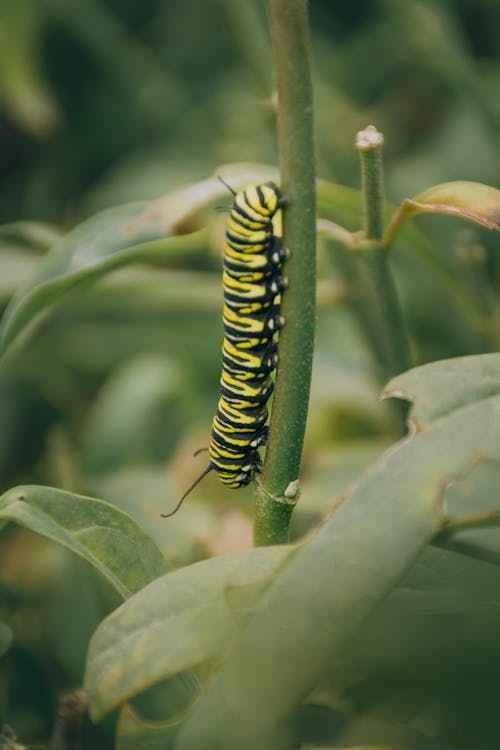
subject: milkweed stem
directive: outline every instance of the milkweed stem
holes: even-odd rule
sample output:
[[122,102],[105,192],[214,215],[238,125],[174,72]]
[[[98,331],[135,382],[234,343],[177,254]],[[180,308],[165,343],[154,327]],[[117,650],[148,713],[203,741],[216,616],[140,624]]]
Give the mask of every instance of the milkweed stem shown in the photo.
[[380,358],[385,377],[391,377],[411,367],[411,361],[408,340],[395,284],[388,262],[387,248],[382,245],[384,229],[383,202],[384,198],[382,152],[383,136],[375,127],[370,126],[357,134],[356,146],[360,156],[363,200],[363,226],[366,240],[373,240],[373,247],[369,247],[358,254],[361,270],[370,298],[374,324],[378,332]]
[[278,98],[278,136],[282,191],[287,200],[283,221],[283,241],[291,254],[283,270],[289,281],[289,287],[283,296],[282,311],[287,323],[280,334],[279,357],[268,444],[262,475],[255,485],[255,516],[254,539],[256,545],[283,543],[288,540],[288,530],[296,491],[287,496],[286,491],[298,479],[301,460],[309,397],[314,337],[316,272],[315,179],[312,90],[309,57],[309,35],[306,0],[269,0]]

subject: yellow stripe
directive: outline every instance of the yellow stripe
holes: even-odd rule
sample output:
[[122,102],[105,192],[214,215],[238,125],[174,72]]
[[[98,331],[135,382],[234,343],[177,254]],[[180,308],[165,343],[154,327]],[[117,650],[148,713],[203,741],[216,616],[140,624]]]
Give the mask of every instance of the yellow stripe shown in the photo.
[[229,289],[237,291],[241,296],[245,296],[246,298],[265,297],[266,292],[266,288],[265,284],[260,284],[248,282],[243,282],[239,279],[236,279],[230,275],[225,269],[223,275],[223,285]]
[[263,391],[270,387],[270,380],[266,383],[265,381],[253,387],[244,381],[238,380],[223,370],[221,378],[221,383],[231,388],[239,390],[237,395],[243,395],[248,398],[257,397],[261,395]]
[[[256,222],[260,222],[261,225],[266,222],[266,218],[262,213],[260,209],[260,203],[257,198],[257,194],[254,187],[251,186],[243,191],[238,192],[234,202],[242,211],[248,215],[250,219]],[[256,199],[257,209],[254,208],[251,204],[252,195]]]
[[250,222],[240,215],[235,213],[230,213],[227,219],[227,226],[232,233],[248,237],[251,237],[256,232],[262,232],[262,222]]
[[[248,252],[244,253],[236,249],[234,249],[226,242],[224,246],[224,255],[231,259],[234,259],[251,268],[264,268],[269,264],[264,253],[252,252]],[[259,248],[253,248],[254,250]]]
[[227,339],[224,339],[223,347],[223,351],[230,357],[228,358],[237,357],[242,358],[244,361],[241,366],[245,366],[244,363],[248,363],[247,366],[256,367],[261,367],[261,358],[249,352],[240,349]]
[[223,397],[221,397],[219,403],[219,409],[222,415],[228,415],[229,421],[236,421],[246,425],[256,425],[260,421],[259,417],[263,417],[267,414],[267,410],[264,405],[258,412],[257,415],[253,416],[246,415],[245,413],[227,403]]
[[257,320],[251,317],[245,317],[240,315],[235,312],[225,304],[223,307],[223,320],[229,324],[245,333],[247,332],[256,334],[264,332],[265,329],[263,321]]

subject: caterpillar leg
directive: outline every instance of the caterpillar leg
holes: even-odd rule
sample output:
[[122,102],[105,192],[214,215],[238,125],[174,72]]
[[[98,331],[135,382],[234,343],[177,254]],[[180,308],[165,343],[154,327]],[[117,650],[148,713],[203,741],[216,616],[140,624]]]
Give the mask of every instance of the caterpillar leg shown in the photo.
[[274,308],[272,313],[268,316],[265,322],[265,328],[270,331],[274,332],[280,330],[285,324],[285,319],[279,312],[279,308]]
[[[252,448],[256,448],[266,446],[267,442],[269,429],[267,425],[262,427],[260,432],[254,439],[250,444]],[[260,462],[260,456],[259,459]]]
[[271,242],[270,247],[267,253],[268,260],[275,266],[280,265],[286,261],[290,256],[290,250],[282,245],[280,237],[273,237]]
[[288,278],[282,275],[278,275],[268,284],[270,294],[275,296],[279,294],[288,287]]

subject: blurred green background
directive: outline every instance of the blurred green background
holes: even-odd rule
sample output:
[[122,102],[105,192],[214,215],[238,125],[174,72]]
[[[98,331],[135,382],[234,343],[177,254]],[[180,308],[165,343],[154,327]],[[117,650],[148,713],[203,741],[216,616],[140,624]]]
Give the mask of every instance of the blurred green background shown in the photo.
[[[70,224],[103,206],[155,196],[184,181],[203,177],[222,163],[235,160],[274,162],[276,158],[272,105],[272,67],[264,0],[191,0],[182,4],[158,1],[78,0],[2,1],[0,5],[1,105],[0,136],[1,191],[0,214],[1,220],[40,219]],[[495,184],[498,180],[499,64],[500,9],[495,0],[365,1],[355,3],[314,0],[310,4],[316,96],[318,172],[321,177],[357,186],[358,178],[352,147],[354,133],[372,121],[386,135],[386,170],[388,193],[395,200],[444,179],[475,179]]]
[[[236,0],[141,0],[0,0],[0,222],[0,302],[2,306],[42,259],[55,237],[102,209],[130,201],[152,200],[181,185],[208,177],[223,163],[252,162],[276,165],[272,63],[265,2]],[[135,266],[113,273],[58,303],[29,338],[6,359],[0,372],[0,472],[3,491],[18,483],[43,483],[113,501],[133,515],[176,565],[250,544],[251,489],[228,493],[210,475],[177,516],[161,524],[159,518],[203,468],[203,457],[193,459],[192,452],[206,443],[218,392],[220,339],[220,251],[224,214],[212,211],[210,248],[196,267]],[[310,1],[318,177],[355,188],[360,184],[354,134],[371,122],[385,134],[386,197],[395,204],[437,182],[464,179],[500,186],[500,4],[495,0],[417,0]],[[0,691],[0,712],[29,738],[49,735],[57,692],[80,684],[87,641],[95,625],[116,602],[82,563],[25,532],[7,530],[0,545],[0,613],[17,635],[5,659]],[[304,496],[296,521],[297,534],[399,434],[392,410],[376,400],[383,379],[352,310],[346,277],[339,269],[340,250],[321,244],[319,263],[320,300],[311,411],[304,455]],[[413,252],[394,249],[394,267],[416,362],[498,349],[500,333],[498,237],[458,221],[433,217],[419,221],[446,276]]]

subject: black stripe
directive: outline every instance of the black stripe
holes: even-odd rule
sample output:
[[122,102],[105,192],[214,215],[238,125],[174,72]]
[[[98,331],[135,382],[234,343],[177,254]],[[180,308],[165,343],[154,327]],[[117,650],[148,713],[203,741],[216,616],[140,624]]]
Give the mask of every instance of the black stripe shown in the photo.
[[237,252],[239,247],[235,247],[235,245],[247,247],[251,247],[257,244],[262,245],[263,248],[255,249],[255,253],[257,254],[266,252],[269,248],[272,238],[272,234],[265,236],[258,244],[255,238],[242,236],[233,234],[229,229],[226,232],[226,239],[231,248]]

